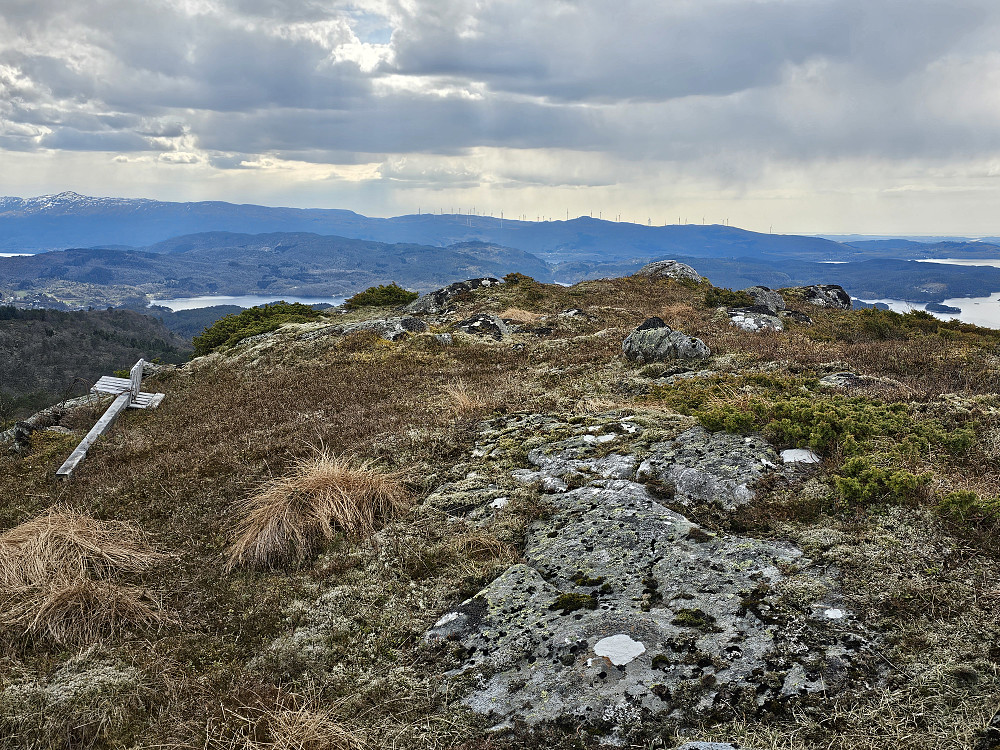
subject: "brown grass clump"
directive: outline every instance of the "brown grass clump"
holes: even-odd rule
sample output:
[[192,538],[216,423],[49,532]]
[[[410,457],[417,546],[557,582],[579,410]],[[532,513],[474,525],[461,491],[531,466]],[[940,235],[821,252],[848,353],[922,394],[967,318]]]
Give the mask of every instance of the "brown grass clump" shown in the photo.
[[53,508],[40,516],[0,534],[0,623],[24,633],[47,637],[60,644],[87,642],[105,635],[116,635],[132,629],[157,625],[169,619],[153,596],[143,588],[116,583],[112,579],[120,574],[142,572],[162,557],[149,547],[141,531],[132,525],[117,521],[104,521],[64,508]]
[[473,394],[463,380],[460,378],[453,381],[445,388],[445,392],[449,399],[452,411],[457,415],[462,416],[476,411],[485,406],[484,400],[480,397]]
[[535,322],[540,319],[543,315],[514,307],[508,307],[499,314],[499,317],[504,320],[508,320],[520,324],[527,324]]
[[287,476],[273,482],[236,506],[238,518],[233,528],[229,553],[228,570],[240,565],[269,568],[303,560],[324,540],[331,539],[337,528],[348,535],[360,537],[372,534],[380,520],[390,518],[405,507],[407,495],[398,475],[380,472],[371,461],[356,462],[352,458],[322,454],[298,461]]
[[142,628],[153,628],[168,619],[158,601],[145,588],[86,578],[53,580],[48,586],[21,592],[3,614],[4,621],[25,631],[48,637],[58,643],[84,643],[94,641],[107,634],[118,634]]

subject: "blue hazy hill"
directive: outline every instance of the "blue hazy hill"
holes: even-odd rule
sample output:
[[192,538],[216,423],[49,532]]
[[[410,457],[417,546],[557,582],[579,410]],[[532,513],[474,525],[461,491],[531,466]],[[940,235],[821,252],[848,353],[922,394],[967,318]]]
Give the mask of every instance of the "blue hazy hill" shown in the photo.
[[683,255],[691,257],[738,257],[742,256],[793,257],[812,260],[847,260],[857,257],[859,249],[816,237],[763,234],[720,225],[686,225],[648,226],[582,217],[565,221],[529,222],[487,216],[418,214],[386,218],[367,217],[348,210],[283,208],[220,202],[175,203],[141,199],[94,198],[68,193],[37,198],[0,198],[0,252],[34,252],[73,247],[116,246],[148,247],[173,237],[208,232],[259,234],[278,232],[303,232],[388,243],[402,242],[443,247],[473,241],[518,248],[552,262],[571,260],[603,261]]

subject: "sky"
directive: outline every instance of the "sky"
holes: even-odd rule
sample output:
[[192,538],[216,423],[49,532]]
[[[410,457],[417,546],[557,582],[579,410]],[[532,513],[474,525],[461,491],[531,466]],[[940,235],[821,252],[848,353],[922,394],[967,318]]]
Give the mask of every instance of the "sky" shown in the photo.
[[559,219],[584,215],[645,223],[727,223],[763,232],[1000,235],[1000,4],[993,0],[217,0],[3,0],[0,4],[0,194],[26,197],[70,190],[90,195],[351,209],[372,216],[441,211]]

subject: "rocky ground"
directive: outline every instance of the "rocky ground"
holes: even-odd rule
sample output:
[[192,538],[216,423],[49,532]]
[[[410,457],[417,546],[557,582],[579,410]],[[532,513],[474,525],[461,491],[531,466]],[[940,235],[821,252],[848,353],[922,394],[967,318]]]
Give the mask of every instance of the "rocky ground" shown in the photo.
[[[18,450],[2,457],[0,532],[63,504],[142,528],[160,556],[148,571],[121,579],[148,591],[167,615],[155,628],[138,624],[81,643],[8,630],[0,639],[0,736],[0,747],[429,748],[629,747],[710,750],[785,748],[996,748],[1000,677],[996,534],[987,501],[998,492],[990,462],[1000,458],[995,336],[980,329],[873,311],[849,313],[835,288],[716,290],[672,261],[629,278],[559,289],[516,276],[454,284],[398,310],[333,311],[321,320],[288,326],[153,376],[167,398],[156,412],[129,416],[90,455],[71,485],[54,485],[50,475],[96,413],[94,404],[66,405],[10,432]],[[239,500],[287,472],[295,459],[318,449],[362,457],[406,478],[411,508],[364,539],[336,532],[302,562],[259,571],[222,566]]]

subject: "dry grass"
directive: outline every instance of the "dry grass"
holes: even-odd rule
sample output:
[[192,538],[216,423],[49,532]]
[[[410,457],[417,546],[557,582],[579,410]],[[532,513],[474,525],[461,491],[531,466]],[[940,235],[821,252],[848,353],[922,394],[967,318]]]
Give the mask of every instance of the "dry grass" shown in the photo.
[[518,324],[527,324],[532,323],[540,319],[542,315],[518,308],[514,307],[509,307],[499,313],[499,317],[504,320],[508,320]]
[[451,412],[457,416],[464,416],[475,412],[483,408],[486,404],[484,399],[472,393],[462,378],[458,378],[449,383],[445,388],[445,392],[448,398]]
[[0,535],[0,623],[21,632],[50,638],[59,644],[88,642],[106,635],[118,635],[130,630],[158,625],[170,619],[156,598],[143,588],[114,582],[118,575],[145,571],[161,557],[150,548],[142,532],[130,524],[117,521],[106,522],[65,508],[55,508]]
[[88,515],[64,508],[53,508],[40,516],[0,534],[0,582],[6,587],[31,586],[56,578],[70,579],[91,576],[102,578],[116,573],[139,572],[148,569],[160,556],[151,550],[142,532],[133,525],[118,521],[101,521]]
[[11,599],[0,616],[3,622],[22,631],[46,637],[63,644],[92,642],[108,634],[119,635],[136,630],[157,627],[168,620],[159,601],[145,588],[83,577],[50,581],[45,587],[32,587],[13,590]]
[[324,541],[331,539],[337,530],[356,537],[368,536],[374,532],[379,522],[392,517],[407,505],[407,493],[398,475],[380,472],[371,461],[357,461],[352,458],[321,453],[314,457],[298,461],[287,476],[270,483],[261,490],[236,506],[237,520],[232,530],[228,568],[244,565],[254,567],[271,568],[302,561]]
[[249,707],[227,712],[228,723],[236,726],[227,737],[210,738],[205,747],[215,750],[364,750],[370,746],[363,734],[337,721],[334,710],[313,705],[288,708],[276,707],[268,709]]
[[[273,468],[306,443],[323,442],[334,456],[355,453],[392,468],[404,462],[424,492],[465,477],[481,411],[590,412],[637,408],[635,367],[621,360],[621,339],[652,314],[710,344],[722,372],[750,369],[785,374],[829,372],[835,359],[854,372],[899,380],[907,401],[946,391],[967,394],[1000,392],[1000,367],[991,351],[929,336],[913,340],[845,340],[834,335],[852,314],[799,306],[817,322],[773,334],[743,333],[702,305],[703,289],[670,282],[624,279],[589,282],[570,289],[532,283],[500,285],[459,303],[462,316],[487,310],[512,318],[509,308],[550,315],[579,306],[588,316],[561,320],[547,337],[514,334],[513,346],[428,346],[426,336],[389,344],[369,334],[296,340],[290,330],[256,346],[194,364],[160,387],[169,397],[153,414],[132,414],[94,451],[72,486],[53,484],[50,473],[74,445],[73,437],[36,433],[31,455],[16,459],[0,454],[0,529],[65,498],[98,515],[130,519],[177,553],[153,572],[186,624],[183,633],[163,632],[141,649],[113,644],[149,676],[171,667],[170,688],[158,691],[155,709],[128,708],[136,735],[109,740],[106,746],[196,748],[462,748],[572,746],[572,727],[552,731],[553,742],[486,735],[472,717],[448,707],[455,696],[439,692],[441,664],[426,661],[418,634],[442,611],[489,582],[520,551],[520,526],[537,517],[512,505],[488,529],[475,529],[418,507],[362,544],[337,536],[328,559],[305,571],[219,576],[217,563],[233,536],[232,509],[249,507],[247,487],[275,488]],[[996,677],[977,666],[982,680],[971,688],[951,683],[948,674],[888,686],[864,702],[833,707],[837,723],[821,721],[806,732],[796,722],[755,719],[705,732],[717,739],[738,739],[748,747],[878,747],[880,732],[896,748],[963,747],[996,703]],[[983,651],[973,661],[996,662],[988,653],[998,631],[984,603],[956,628],[947,627],[954,610],[971,606],[946,586],[966,569],[947,559],[923,559],[939,542],[946,551],[955,540],[933,534],[924,543],[897,588],[847,580],[844,589],[862,599],[853,606],[894,640],[885,651],[896,664],[910,664],[925,647],[904,635],[915,610],[927,610],[918,630],[955,644],[944,663],[961,662],[963,651]],[[43,638],[5,653],[0,636],[0,674],[19,672],[42,683],[65,653]],[[283,514],[305,506],[303,497],[272,498],[270,523],[257,528],[271,535],[286,563],[304,554],[282,528]],[[994,497],[996,484],[989,459],[977,471],[965,465],[949,482]],[[305,518],[304,544],[321,545],[338,522]],[[864,552],[857,566],[876,571],[886,568],[885,552],[844,544]],[[290,700],[286,693],[316,679],[316,699]],[[774,535],[778,512],[771,504],[760,534]],[[995,575],[977,596],[995,607]],[[1000,455],[993,422],[983,455]],[[6,741],[0,725],[0,748],[24,747],[24,740]],[[447,383],[466,396],[454,408]],[[818,510],[803,523],[829,524]],[[302,649],[271,650],[287,640]],[[934,588],[913,590],[914,576]],[[944,731],[947,721],[972,728]],[[245,564],[254,564],[252,539]],[[799,723],[817,722],[813,711]]]

